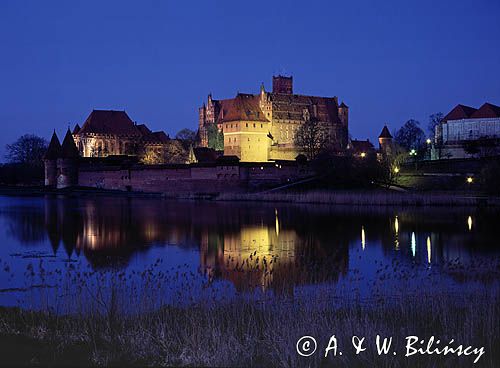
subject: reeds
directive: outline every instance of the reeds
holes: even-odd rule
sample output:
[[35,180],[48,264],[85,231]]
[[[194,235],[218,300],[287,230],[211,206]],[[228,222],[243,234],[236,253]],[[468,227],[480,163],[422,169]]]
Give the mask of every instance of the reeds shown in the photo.
[[[500,293],[498,281],[498,262],[480,263],[470,266],[449,262],[440,271],[416,264],[404,264],[396,259],[390,266],[380,265],[367,293],[360,293],[361,278],[358,272],[351,272],[348,280],[328,283],[329,271],[324,269],[312,275],[289,279],[293,286],[277,280],[279,271],[286,275],[301,275],[316,265],[306,265],[306,270],[292,264],[283,269],[278,259],[253,258],[240,261],[228,262],[224,270],[192,272],[187,265],[163,271],[160,260],[142,272],[81,272],[70,267],[55,273],[61,277],[56,288],[36,289],[39,310],[10,308],[0,310],[0,337],[22,336],[40,348],[32,353],[39,364],[53,364],[59,362],[102,365],[221,366],[252,366],[301,367],[306,366],[447,367],[472,367],[473,357],[435,356],[404,357],[404,337],[415,334],[425,340],[434,335],[444,341],[452,339],[464,345],[483,346],[486,353],[475,366],[496,367],[500,359],[499,345],[500,341]],[[318,342],[318,352],[309,358],[298,356],[295,343],[303,335],[313,335]],[[386,337],[393,336],[399,356],[378,356],[374,344],[376,334]],[[324,358],[324,350],[331,335],[337,336],[342,356]],[[368,349],[359,356],[354,353],[350,342],[353,335],[366,337]],[[50,279],[51,273],[32,267],[29,271],[33,283],[43,282],[38,275]],[[229,281],[238,279],[249,287],[237,292]],[[460,280],[456,283],[443,283],[442,271]],[[469,287],[468,276],[473,283],[480,277],[482,286]],[[25,352],[13,349],[10,353],[26,359]],[[489,271],[473,276],[483,269]]]
[[411,206],[475,206],[479,205],[488,206],[500,206],[500,197],[488,197],[475,194],[462,193],[432,192],[406,192],[384,191],[345,191],[341,190],[337,191],[315,190],[314,191],[294,192],[275,192],[253,193],[222,193],[215,199],[222,201],[248,201],[304,203],[319,204],[356,205],[367,205],[378,206],[382,205]]

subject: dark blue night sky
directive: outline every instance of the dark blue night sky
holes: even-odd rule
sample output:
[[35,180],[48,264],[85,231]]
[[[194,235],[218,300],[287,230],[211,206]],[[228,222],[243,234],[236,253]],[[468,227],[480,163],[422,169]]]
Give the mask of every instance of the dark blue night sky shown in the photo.
[[211,91],[216,99],[232,97],[237,92],[257,93],[261,82],[270,90],[272,74],[293,74],[295,93],[336,96],[350,107],[350,129],[352,137],[375,139],[385,122],[393,130],[410,118],[419,119],[426,128],[429,114],[440,111],[445,113],[458,103],[478,106],[486,101],[500,105],[500,0],[454,1],[314,1],[34,1],[0,0],[0,118],[2,129],[0,152],[3,159],[5,145],[25,133],[34,133],[49,138],[54,127],[61,135],[68,125],[82,122],[93,108],[125,109],[132,119],[173,135],[182,127],[197,128],[197,109]]

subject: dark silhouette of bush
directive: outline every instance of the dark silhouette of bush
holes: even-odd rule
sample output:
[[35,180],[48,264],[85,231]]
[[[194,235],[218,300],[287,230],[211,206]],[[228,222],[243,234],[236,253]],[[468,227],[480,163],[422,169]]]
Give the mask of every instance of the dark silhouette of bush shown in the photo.
[[484,190],[489,193],[494,194],[500,194],[500,160],[496,160],[485,165],[480,173],[480,178],[481,184]]
[[44,177],[44,170],[43,166],[18,163],[0,164],[0,185],[43,185]]

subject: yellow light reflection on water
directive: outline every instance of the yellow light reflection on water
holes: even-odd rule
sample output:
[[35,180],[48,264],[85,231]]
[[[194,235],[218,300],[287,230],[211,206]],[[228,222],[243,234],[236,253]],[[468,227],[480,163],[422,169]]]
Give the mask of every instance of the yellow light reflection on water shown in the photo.
[[472,217],[470,216],[469,215],[467,220],[468,230],[470,231],[472,230],[473,220],[472,222]]
[[395,239],[395,249],[396,251],[399,250],[399,242],[398,238],[399,226],[399,221],[397,216],[396,216],[394,221]]
[[366,243],[365,238],[365,231],[363,226],[362,225],[361,234],[361,240],[362,248],[364,251]]
[[279,223],[278,212],[276,208],[275,211],[275,225],[276,235],[279,236]]
[[429,265],[431,262],[431,240],[429,235],[427,238],[427,258]]
[[412,232],[411,239],[411,249],[413,257],[415,257],[416,253],[416,237],[414,232]]

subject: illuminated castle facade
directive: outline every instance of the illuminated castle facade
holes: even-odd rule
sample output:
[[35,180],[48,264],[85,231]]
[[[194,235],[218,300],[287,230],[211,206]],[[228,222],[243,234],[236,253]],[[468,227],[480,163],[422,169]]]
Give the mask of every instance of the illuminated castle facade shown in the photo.
[[170,139],[164,131],[153,132],[144,124],[137,124],[132,121],[125,111],[103,110],[93,110],[81,127],[77,124],[73,130],[72,135],[81,157],[104,157],[118,155],[138,156],[141,162],[147,164],[180,163],[189,163],[193,161],[192,148],[187,146],[178,140]]
[[338,104],[338,97],[322,97],[293,94],[293,77],[273,76],[273,92],[267,92],[262,84],[259,94],[248,94],[238,93],[233,99],[215,100],[209,94],[206,104],[199,108],[199,129],[200,145],[204,147],[209,146],[209,132],[216,127],[219,132],[223,132],[224,140],[224,155],[235,155],[243,162],[262,162],[276,160],[294,160],[301,152],[294,142],[299,127],[307,121],[314,119],[320,123],[328,136],[329,148],[338,151],[346,150],[348,138],[348,108],[344,103]]

